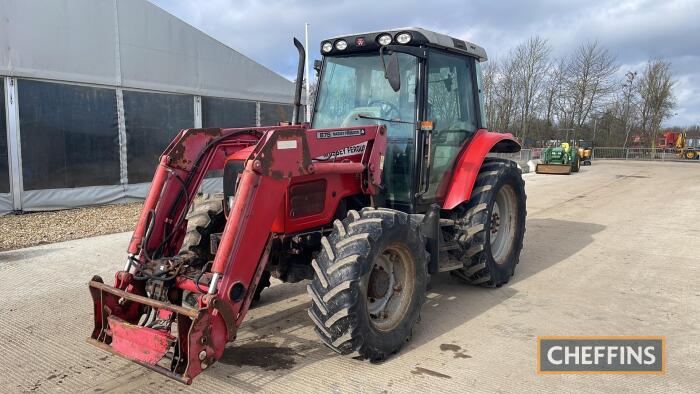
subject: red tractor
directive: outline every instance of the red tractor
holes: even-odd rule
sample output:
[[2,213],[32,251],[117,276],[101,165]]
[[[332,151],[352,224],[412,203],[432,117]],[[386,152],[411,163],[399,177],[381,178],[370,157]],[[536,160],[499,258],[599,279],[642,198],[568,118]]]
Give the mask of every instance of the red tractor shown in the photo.
[[[163,153],[129,247],[124,269],[117,272],[112,287],[96,276],[89,284],[94,306],[95,327],[88,342],[187,384],[222,357],[228,343],[233,341],[250,305],[273,276],[285,282],[308,280],[309,316],[322,342],[335,351],[378,362],[397,352],[411,336],[425,298],[429,276],[448,271],[469,284],[498,287],[510,281],[522,250],[526,213],[524,182],[515,162],[486,156],[491,152],[517,152],[521,148],[512,135],[487,132],[482,104],[480,62],[487,60],[485,51],[477,45],[423,29],[413,28],[336,37],[322,42],[319,87],[311,124],[299,123],[304,48],[294,39],[300,55],[292,125],[233,129],[217,128],[183,130]],[[224,195],[197,196],[206,173],[223,169]]]

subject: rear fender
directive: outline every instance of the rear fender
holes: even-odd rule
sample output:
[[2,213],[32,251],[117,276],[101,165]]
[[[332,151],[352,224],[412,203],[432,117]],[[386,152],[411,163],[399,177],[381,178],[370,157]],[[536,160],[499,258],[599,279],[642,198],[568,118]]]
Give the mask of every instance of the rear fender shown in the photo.
[[488,153],[493,152],[506,153],[517,152],[521,150],[521,146],[511,133],[499,133],[489,132],[485,129],[479,129],[475,134],[470,143],[463,147],[457,160],[453,170],[453,174],[448,185],[445,199],[442,208],[448,210],[454,208],[463,202],[469,200],[477,176],[483,162]]

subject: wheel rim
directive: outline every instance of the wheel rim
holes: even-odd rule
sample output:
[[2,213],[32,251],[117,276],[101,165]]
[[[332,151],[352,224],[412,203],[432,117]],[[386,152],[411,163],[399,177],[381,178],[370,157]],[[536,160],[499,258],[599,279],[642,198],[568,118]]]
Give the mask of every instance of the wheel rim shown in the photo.
[[503,264],[505,263],[514,243],[514,231],[516,227],[517,210],[515,190],[509,185],[504,185],[498,192],[492,209],[490,225],[489,237],[491,252],[492,256],[497,264]]
[[415,268],[411,254],[405,246],[394,244],[384,249],[374,261],[370,274],[367,286],[366,297],[367,309],[372,326],[381,331],[388,331],[396,327],[403,319],[409,307],[415,285]]

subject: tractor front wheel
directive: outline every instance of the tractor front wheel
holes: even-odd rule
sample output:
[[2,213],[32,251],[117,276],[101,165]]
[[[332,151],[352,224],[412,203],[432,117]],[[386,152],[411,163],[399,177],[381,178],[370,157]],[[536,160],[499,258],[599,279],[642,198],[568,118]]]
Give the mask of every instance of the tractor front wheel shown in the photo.
[[322,249],[311,263],[316,275],[307,289],[312,301],[308,313],[315,325],[316,332],[327,346],[341,354],[357,353],[360,357],[374,362],[383,360],[400,349],[410,338],[424,300],[428,279],[425,243],[418,229],[418,223],[413,223],[406,213],[384,208],[365,208],[359,212],[351,210],[345,220],[335,220],[333,233],[321,240]]
[[514,271],[519,259],[523,244],[526,214],[526,196],[521,171],[514,162],[502,159],[488,158],[482,166],[474,186],[471,199],[454,213],[454,218],[463,230],[458,236],[463,252],[461,257],[465,268],[453,271],[453,274],[467,283],[489,287],[499,287],[508,282]]
[[577,154],[575,154],[571,165],[572,169],[571,167],[572,172],[579,172],[581,165],[581,159],[579,155]]

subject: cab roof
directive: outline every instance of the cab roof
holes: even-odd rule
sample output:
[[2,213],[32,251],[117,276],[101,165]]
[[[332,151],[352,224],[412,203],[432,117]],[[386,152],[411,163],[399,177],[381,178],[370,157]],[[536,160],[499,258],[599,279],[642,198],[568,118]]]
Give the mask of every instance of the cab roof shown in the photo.
[[[486,51],[481,47],[475,44],[443,34],[417,27],[405,27],[373,32],[359,33],[344,35],[326,39],[321,42],[321,54],[325,56],[339,55],[345,53],[361,52],[379,49],[380,45],[377,40],[381,36],[385,34],[390,34],[392,38],[391,45],[402,45],[396,41],[396,37],[400,34],[407,33],[411,35],[411,40],[407,43],[403,45],[416,46],[425,46],[438,48],[470,56],[475,57],[481,62],[486,61],[487,57]],[[336,48],[335,43],[344,39],[347,43],[347,47],[344,51]],[[331,43],[332,49],[328,52],[324,52],[322,48],[325,43]]]

